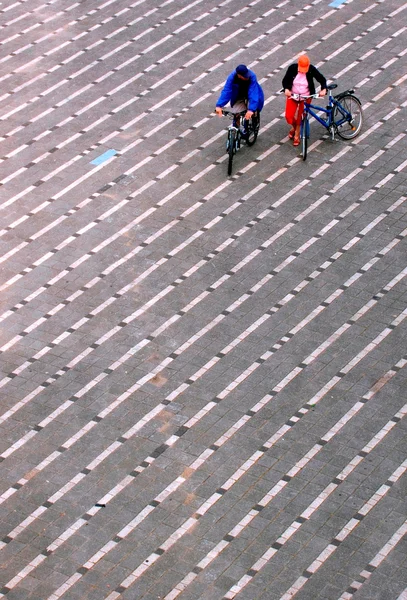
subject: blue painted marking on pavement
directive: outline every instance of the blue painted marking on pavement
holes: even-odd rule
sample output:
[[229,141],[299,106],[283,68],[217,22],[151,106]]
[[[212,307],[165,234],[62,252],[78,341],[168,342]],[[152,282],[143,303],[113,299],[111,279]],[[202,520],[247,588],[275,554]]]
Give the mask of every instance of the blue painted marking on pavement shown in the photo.
[[347,1],[345,0],[334,0],[333,2],[329,4],[329,6],[334,7],[338,7],[345,2]]
[[110,149],[92,161],[91,160],[91,164],[95,165],[99,165],[101,164],[113,156],[117,154],[117,151],[113,149]]

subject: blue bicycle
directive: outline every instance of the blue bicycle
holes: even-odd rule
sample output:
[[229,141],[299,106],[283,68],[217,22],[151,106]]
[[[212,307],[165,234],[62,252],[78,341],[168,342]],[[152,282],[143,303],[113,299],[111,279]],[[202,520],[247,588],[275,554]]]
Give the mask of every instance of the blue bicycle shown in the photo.
[[[301,101],[304,100],[304,111],[302,117],[300,133],[302,158],[305,162],[307,155],[308,141],[310,133],[310,125],[309,123],[310,115],[328,130],[333,141],[337,133],[343,140],[349,140],[354,138],[360,133],[363,122],[363,114],[361,102],[354,94],[354,90],[349,89],[335,96],[332,95],[332,90],[337,89],[337,84],[331,84],[327,86],[328,92],[328,105],[325,107],[314,105],[305,101],[310,99],[319,97],[318,94],[307,96],[292,95],[293,99]],[[315,111],[323,112],[325,116],[319,116]]]

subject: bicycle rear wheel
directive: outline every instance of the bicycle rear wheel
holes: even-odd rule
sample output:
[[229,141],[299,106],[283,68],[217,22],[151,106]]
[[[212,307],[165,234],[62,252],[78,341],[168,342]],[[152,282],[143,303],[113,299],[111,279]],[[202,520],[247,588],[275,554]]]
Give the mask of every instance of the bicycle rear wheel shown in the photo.
[[256,114],[258,115],[253,115],[251,119],[248,124],[248,131],[246,139],[246,144],[249,146],[253,146],[257,139],[260,126],[260,113]]
[[360,100],[351,94],[347,94],[341,97],[340,102],[335,106],[333,118],[338,135],[343,139],[348,140],[355,138],[361,131],[363,120],[363,115],[362,106]]
[[301,123],[301,130],[300,134],[301,142],[301,152],[303,161],[305,161],[307,157],[308,142],[309,134],[309,122],[307,114],[304,111],[303,117]]
[[236,133],[234,130],[230,130],[228,134],[228,155],[229,153],[228,162],[228,171],[227,169],[228,176],[230,176],[232,172],[233,157],[235,152],[236,138]]

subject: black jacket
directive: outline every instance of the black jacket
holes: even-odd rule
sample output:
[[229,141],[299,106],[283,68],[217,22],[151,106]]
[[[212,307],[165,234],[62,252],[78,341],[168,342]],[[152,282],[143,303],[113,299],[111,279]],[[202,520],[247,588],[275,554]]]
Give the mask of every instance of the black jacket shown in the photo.
[[[315,94],[315,90],[314,79],[316,79],[321,86],[321,89],[326,89],[327,86],[327,82],[324,76],[319,72],[317,68],[312,65],[311,64],[308,71],[306,74],[310,94]],[[283,88],[291,91],[294,79],[298,73],[298,64],[294,63],[289,66],[285,75],[282,81]]]

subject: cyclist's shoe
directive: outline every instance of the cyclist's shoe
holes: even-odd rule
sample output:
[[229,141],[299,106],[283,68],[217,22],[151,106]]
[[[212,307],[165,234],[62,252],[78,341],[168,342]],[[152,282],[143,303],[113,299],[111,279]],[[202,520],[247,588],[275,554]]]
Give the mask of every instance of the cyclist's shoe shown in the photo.
[[298,137],[294,137],[293,140],[293,146],[299,146],[300,144],[300,138]]
[[248,134],[248,133],[245,127],[241,126],[240,127],[240,132],[243,138],[246,138]]

